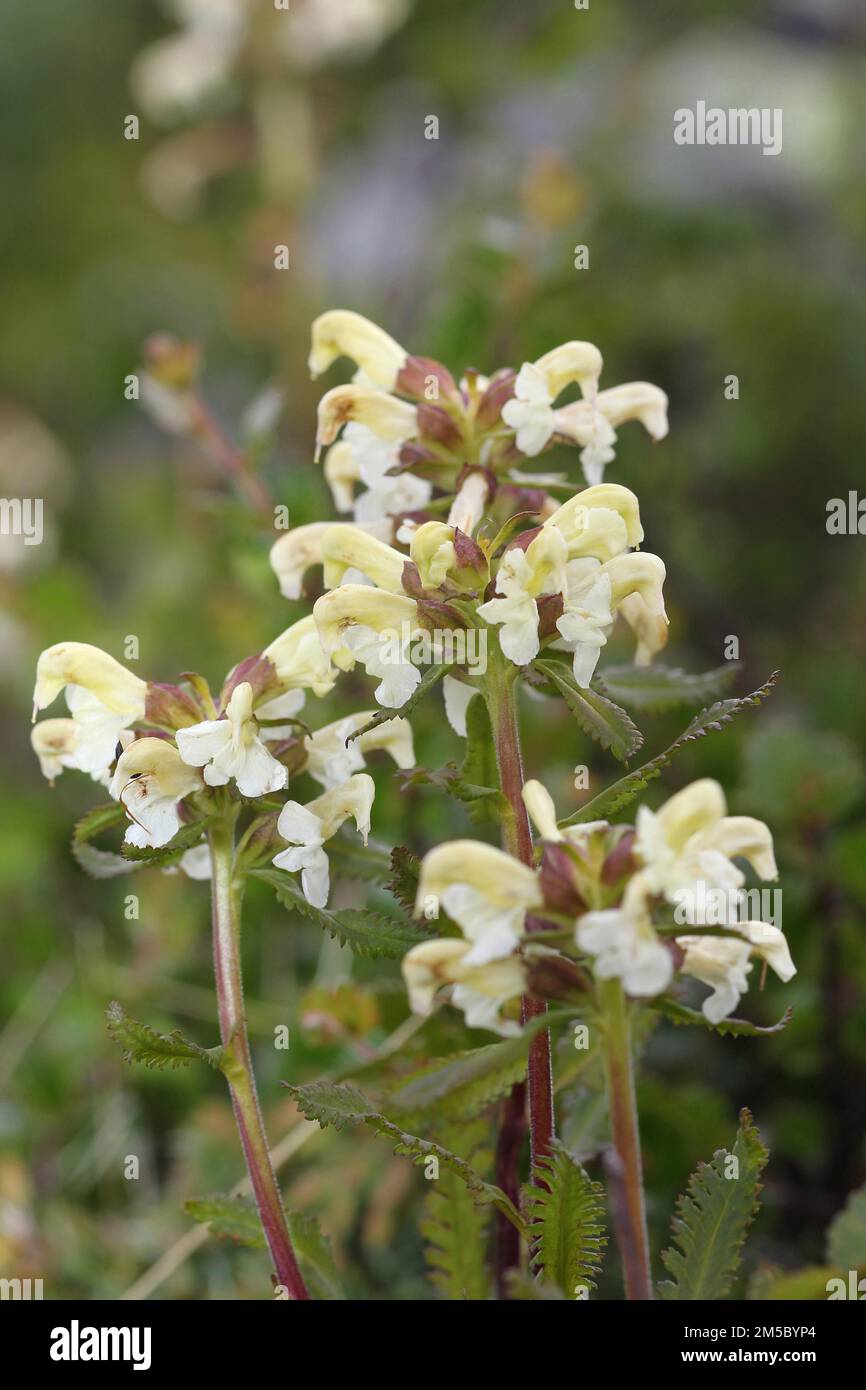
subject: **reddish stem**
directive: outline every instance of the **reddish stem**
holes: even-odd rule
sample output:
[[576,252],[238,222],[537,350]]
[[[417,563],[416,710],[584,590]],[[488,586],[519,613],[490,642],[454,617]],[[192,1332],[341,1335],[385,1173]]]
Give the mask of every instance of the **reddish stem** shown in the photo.
[[[488,703],[493,729],[501,789],[511,808],[512,815],[503,828],[503,840],[506,849],[530,867],[533,863],[532,834],[522,795],[524,778],[516,706],[514,698],[514,668],[494,669],[488,688]],[[533,1040],[529,1051],[528,1078],[530,1144],[532,1164],[548,1152],[554,1133],[554,1115],[550,1033],[544,1029]],[[525,995],[522,1002],[523,1023],[546,1012],[546,1003]]]
[[[519,1159],[526,1132],[526,1083],[520,1082],[514,1086],[502,1104],[501,1122],[496,1151],[495,1182],[519,1208]],[[496,1214],[496,1254],[495,1263],[498,1298],[503,1299],[508,1297],[506,1276],[509,1270],[520,1268],[520,1234],[514,1224],[500,1212]]]
[[225,1052],[223,1067],[229,1086],[237,1125],[258,1210],[279,1283],[285,1287],[293,1300],[307,1300],[309,1295],[295,1257],[263,1123],[253,1071],[244,1008],[240,956],[240,919],[238,893],[234,880],[233,825],[220,823],[211,830],[213,946],[221,1038]]

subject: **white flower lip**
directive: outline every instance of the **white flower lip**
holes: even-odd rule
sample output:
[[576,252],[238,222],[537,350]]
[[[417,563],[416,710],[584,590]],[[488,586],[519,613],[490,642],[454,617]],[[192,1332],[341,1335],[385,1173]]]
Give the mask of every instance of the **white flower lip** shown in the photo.
[[234,780],[242,796],[256,798],[285,787],[288,781],[288,769],[273,757],[261,739],[252,709],[253,699],[252,688],[248,682],[241,682],[234,690],[227,706],[225,718],[204,721],[176,732],[178,748],[184,762],[193,767],[202,768],[205,782],[210,786],[222,786]]
[[278,833],[291,847],[277,854],[272,863],[289,872],[300,872],[302,891],[310,904],[323,909],[327,904],[330,884],[328,858],[323,846],[339,829],[347,819],[352,818],[366,845],[370,827],[371,811],[375,793],[375,784],[368,774],[359,772],[306,805],[293,801],[286,802],[279,815],[277,823]]

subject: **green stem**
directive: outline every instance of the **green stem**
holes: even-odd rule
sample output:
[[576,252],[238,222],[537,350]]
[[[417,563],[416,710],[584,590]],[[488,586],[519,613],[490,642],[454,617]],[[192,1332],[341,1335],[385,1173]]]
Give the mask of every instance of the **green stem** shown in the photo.
[[617,1160],[615,1177],[622,1199],[615,1203],[617,1238],[623,1266],[627,1300],[647,1301],[653,1298],[642,1172],[642,1166],[628,1001],[620,981],[614,978],[598,982],[598,995],[602,1013],[605,1071],[614,1145]]
[[228,1081],[235,1117],[258,1210],[278,1279],[295,1301],[309,1298],[294,1252],[264,1127],[252,1065],[244,1007],[240,952],[240,889],[234,875],[234,814],[216,823],[209,832],[212,874],[212,907],[214,960],[221,1038],[225,1051],[224,1072]]

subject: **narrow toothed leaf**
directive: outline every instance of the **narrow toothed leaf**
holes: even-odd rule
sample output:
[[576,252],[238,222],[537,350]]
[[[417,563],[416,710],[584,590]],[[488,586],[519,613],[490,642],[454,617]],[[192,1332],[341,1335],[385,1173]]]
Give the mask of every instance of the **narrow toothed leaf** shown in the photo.
[[576,682],[570,669],[562,662],[535,660],[535,670],[548,680],[563,697],[568,708],[582,730],[620,761],[625,761],[641,747],[644,739],[625,710],[594,690],[581,687]]
[[738,714],[749,708],[759,706],[771,693],[778,679],[778,672],[774,672],[761,687],[750,695],[717,702],[694,717],[683,732],[668,748],[645,764],[629,773],[596,796],[560,825],[567,826],[610,817],[630,804],[666,768],[681,749],[712,732],[720,730]]
[[743,1244],[758,1207],[758,1194],[761,1189],[760,1178],[769,1156],[747,1109],[740,1113],[740,1125],[732,1151],[718,1150],[709,1163],[701,1163],[690,1179],[686,1193],[680,1199],[671,1225],[675,1244],[663,1253],[662,1262],[673,1279],[659,1284],[659,1294],[666,1300],[719,1300],[728,1297],[739,1266]]

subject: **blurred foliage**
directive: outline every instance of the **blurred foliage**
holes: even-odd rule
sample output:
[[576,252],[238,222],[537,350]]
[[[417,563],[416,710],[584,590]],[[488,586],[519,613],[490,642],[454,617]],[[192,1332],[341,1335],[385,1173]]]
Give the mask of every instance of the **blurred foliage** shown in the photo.
[[[198,1066],[159,1074],[127,1069],[105,1031],[104,1007],[116,996],[133,1016],[210,1046],[217,1040],[205,888],[156,870],[94,885],[67,852],[73,823],[100,795],[70,773],[49,793],[26,741],[34,658],[50,642],[74,637],[120,653],[125,635],[139,636],[141,672],[161,680],[194,668],[215,679],[308,610],[280,599],[267,562],[268,537],[197,448],[160,434],[122,390],[147,334],[164,329],[203,344],[205,393],[229,433],[269,381],[285,388],[285,411],[262,475],[297,523],[333,514],[311,451],[317,395],[305,367],[310,318],[337,303],[368,313],[413,350],[485,370],[530,358],[571,336],[596,340],[606,355],[606,383],[643,377],[671,395],[671,437],[657,446],[626,430],[612,476],[639,491],[649,545],[667,561],[672,662],[697,671],[723,661],[727,637],[738,637],[745,692],[780,666],[782,685],[769,705],[686,752],[655,798],[702,774],[720,778],[735,810],[768,818],[777,836],[786,930],[800,972],[790,986],[751,991],[749,1017],[770,1024],[791,1002],[795,1020],[782,1035],[752,1041],[660,1025],[646,1043],[640,1098],[656,1268],[675,1200],[696,1162],[727,1141],[740,1106],[751,1108],[772,1154],[747,1263],[783,1273],[822,1263],[825,1227],[866,1175],[866,880],[863,537],[826,534],[826,501],[860,487],[866,418],[865,185],[857,114],[865,85],[862,12],[853,0],[618,1],[578,12],[564,0],[420,0],[381,43],[300,67],[251,42],[224,90],[178,120],[160,125],[141,112],[140,140],[123,139],[136,55],[178,26],[155,2],[7,0],[0,23],[3,185],[9,190],[0,261],[5,330],[0,355],[0,493],[45,497],[46,541],[34,548],[3,538],[0,556],[3,789],[0,842],[4,974],[0,986],[0,1272],[44,1278],[47,1297],[114,1298],[191,1226],[183,1201],[232,1187],[242,1165],[221,1078]],[[364,1066],[407,1014],[397,965],[352,959],[256,888],[250,891],[245,945],[250,1023],[269,1129],[277,1142],[297,1116],[279,1085]],[[308,1140],[284,1170],[288,1204],[321,1217],[350,1297],[408,1300],[432,1297],[418,1233],[425,1179],[371,1134],[325,1132]],[[784,152],[680,149],[671,141],[672,108],[698,100],[785,108]],[[431,788],[399,789],[385,762],[376,765],[375,837],[419,850],[462,830],[462,812]],[[208,1239],[154,1291],[158,1298],[260,1297],[261,1254]],[[542,724],[524,709],[527,766],[547,783],[563,812],[575,805],[571,767],[588,760],[596,791],[615,775],[609,761],[581,741],[566,712]],[[577,1152],[595,1153],[605,1128],[590,1088],[569,1098],[562,1128]],[[430,767],[460,755],[434,698],[415,718],[418,755]],[[459,1044],[459,1023],[443,1014],[406,1041],[400,1066]],[[370,701],[362,676],[326,700],[318,723]],[[647,719],[653,753],[680,731],[676,714]],[[273,270],[273,245],[291,245],[291,271]],[[424,116],[439,115],[440,140],[424,141]],[[590,269],[574,270],[574,245],[589,245]],[[291,1029],[287,1053],[271,1046],[278,1025]],[[739,400],[725,399],[724,377],[739,376]],[[128,1154],[140,1157],[139,1180],[123,1177]],[[619,1281],[608,1271],[601,1293],[618,1298]],[[365,891],[344,883],[341,906]]]

